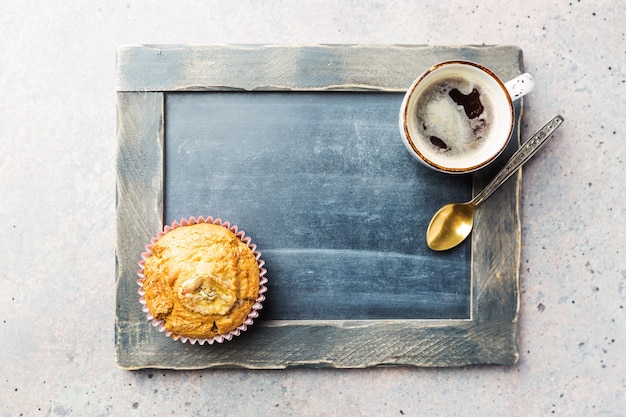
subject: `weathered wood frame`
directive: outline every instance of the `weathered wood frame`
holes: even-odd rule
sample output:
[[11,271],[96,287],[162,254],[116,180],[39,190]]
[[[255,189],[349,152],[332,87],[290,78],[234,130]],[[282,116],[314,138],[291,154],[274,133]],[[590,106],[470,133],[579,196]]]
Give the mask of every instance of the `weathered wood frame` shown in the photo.
[[[137,305],[136,278],[138,255],[154,233],[162,227],[163,212],[165,95],[173,91],[356,91],[404,92],[421,71],[437,62],[460,58],[480,62],[504,79],[509,79],[522,73],[522,52],[515,46],[444,47],[384,45],[370,46],[318,45],[314,46],[131,46],[118,49],[117,76],[117,186],[116,303],[115,345],[117,364],[124,369],[159,368],[192,369],[215,367],[239,367],[257,369],[278,369],[290,367],[318,367],[359,368],[377,366],[412,366],[439,367],[483,364],[510,365],[517,362],[517,322],[519,299],[520,224],[519,211],[521,172],[517,173],[478,210],[472,237],[471,294],[471,318],[466,320],[263,321],[254,326],[255,337],[238,339],[237,344],[202,346],[171,341],[152,328]],[[513,146],[518,147],[521,107],[518,103],[516,129],[512,140]],[[474,193],[481,187],[481,179],[474,177]]]

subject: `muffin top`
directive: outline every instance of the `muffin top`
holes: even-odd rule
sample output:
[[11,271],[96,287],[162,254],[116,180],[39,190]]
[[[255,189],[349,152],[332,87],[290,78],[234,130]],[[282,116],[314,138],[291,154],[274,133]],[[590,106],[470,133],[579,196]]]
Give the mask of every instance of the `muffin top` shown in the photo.
[[151,315],[158,320],[164,320],[165,328],[175,335],[199,339],[208,338],[226,334],[234,330],[245,321],[258,297],[260,281],[258,263],[252,250],[231,231],[222,226],[206,223],[178,227],[161,236],[151,247],[152,255],[145,260],[143,275],[144,298]]

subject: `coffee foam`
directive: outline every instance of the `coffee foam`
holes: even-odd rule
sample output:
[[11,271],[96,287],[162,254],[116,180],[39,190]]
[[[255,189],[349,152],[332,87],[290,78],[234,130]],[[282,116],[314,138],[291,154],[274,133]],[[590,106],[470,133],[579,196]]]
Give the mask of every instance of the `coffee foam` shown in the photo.
[[[438,157],[442,157],[446,159],[462,159],[470,154],[477,152],[485,143],[490,131],[491,119],[494,115],[493,102],[488,91],[481,85],[473,81],[458,77],[437,80],[427,87],[416,102],[413,113],[415,130],[419,135],[419,139],[424,143],[422,147]],[[484,108],[482,112],[478,117],[470,119],[466,114],[463,106],[458,104],[451,98],[449,92],[455,88],[465,95],[470,94],[474,88],[480,93],[480,101]],[[436,144],[430,139],[436,137],[440,142]]]

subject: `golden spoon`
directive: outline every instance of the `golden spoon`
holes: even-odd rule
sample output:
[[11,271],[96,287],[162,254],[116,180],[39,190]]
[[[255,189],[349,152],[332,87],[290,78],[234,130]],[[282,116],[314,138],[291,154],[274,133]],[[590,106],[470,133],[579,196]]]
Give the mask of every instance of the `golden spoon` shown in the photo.
[[428,246],[435,251],[441,251],[453,248],[462,242],[470,233],[472,229],[475,209],[483,202],[519,168],[533,156],[551,135],[564,121],[563,116],[557,115],[539,130],[515,152],[511,158],[501,170],[484,189],[469,202],[448,204],[442,207],[433,217],[427,229],[426,238]]

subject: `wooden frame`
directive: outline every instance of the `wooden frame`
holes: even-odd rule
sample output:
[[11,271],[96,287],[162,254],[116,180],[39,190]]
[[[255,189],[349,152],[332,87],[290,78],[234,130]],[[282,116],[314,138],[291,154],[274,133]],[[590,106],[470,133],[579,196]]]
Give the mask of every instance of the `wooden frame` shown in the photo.
[[[517,173],[478,210],[471,245],[471,318],[462,320],[389,320],[267,321],[256,324],[254,338],[243,339],[235,345],[198,346],[171,341],[152,328],[137,305],[136,278],[138,255],[154,233],[163,226],[163,162],[165,97],[168,92],[194,91],[333,91],[404,92],[420,71],[440,61],[462,58],[482,63],[506,80],[522,73],[522,52],[515,46],[452,47],[404,46],[320,46],[131,46],[118,49],[117,77],[117,186],[116,309],[115,342],[117,364],[124,369],[159,368],[190,369],[213,367],[240,367],[256,369],[278,369],[290,367],[317,367],[358,368],[377,366],[414,366],[437,367],[484,364],[511,365],[517,362],[517,319],[519,303],[518,275],[520,256],[519,199],[521,172]],[[521,106],[518,101],[515,132],[511,147],[518,147]],[[481,188],[483,180],[474,176],[474,193]],[[311,340],[324,341],[312,348]]]

